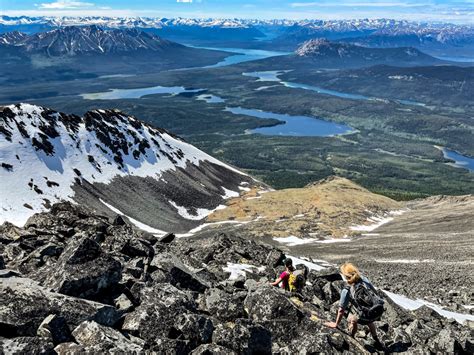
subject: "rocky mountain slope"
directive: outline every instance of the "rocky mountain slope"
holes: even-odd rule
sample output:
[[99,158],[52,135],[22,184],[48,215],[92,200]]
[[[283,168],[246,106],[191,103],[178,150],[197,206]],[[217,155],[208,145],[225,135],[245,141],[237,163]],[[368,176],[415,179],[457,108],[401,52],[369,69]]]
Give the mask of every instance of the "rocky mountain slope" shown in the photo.
[[97,54],[148,51],[154,52],[171,50],[184,47],[176,43],[165,40],[153,34],[148,33],[135,29],[123,29],[107,30],[95,25],[78,27],[74,26],[63,27],[49,31],[35,34],[28,36],[19,32],[6,33],[0,36],[0,43],[4,46],[11,46],[18,47],[28,53],[37,53],[46,54],[50,56],[60,56],[65,55],[72,56],[80,54]]
[[0,111],[0,170],[1,192],[0,223],[7,221],[22,226],[30,216],[37,212],[48,210],[56,202],[66,200],[90,207],[103,214],[111,216],[118,214],[125,215],[141,227],[157,233],[164,231],[184,232],[201,223],[207,214],[219,207],[226,198],[239,195],[239,192],[257,183],[249,176],[215,159],[166,131],[146,124],[133,117],[115,110],[99,110],[87,112],[83,117],[61,113],[47,108],[26,104],[3,106]]
[[[32,216],[23,229],[6,225],[0,227],[1,268],[0,295],[4,302],[0,310],[0,344],[2,353],[95,353],[112,352],[127,353],[147,351],[159,353],[198,354],[221,353],[231,354],[331,353],[366,353],[384,350],[373,345],[362,328],[353,339],[344,331],[325,328],[321,322],[335,317],[339,295],[343,283],[337,271],[328,265],[294,258],[296,264],[304,263],[311,269],[307,284],[301,294],[289,294],[268,284],[282,269],[281,263],[285,256],[281,250],[233,235],[217,235],[175,240],[170,236],[161,239],[135,230],[121,219],[112,222],[81,207],[65,203],[54,205],[51,211]],[[388,352],[433,353],[473,353],[473,340],[468,327],[443,317],[427,306],[411,311],[404,310],[386,296],[386,310],[381,321],[376,324],[378,333]],[[344,320],[341,329],[347,325]]]
[[[383,288],[404,295],[410,295],[457,312],[473,314],[474,299],[470,286],[474,281],[471,270],[474,249],[471,245],[474,234],[474,196],[436,196],[408,202],[399,202],[374,194],[344,178],[332,177],[299,189],[289,189],[260,193],[252,190],[239,197],[227,201],[228,208],[214,212],[206,218],[211,224],[202,229],[202,233],[209,236],[221,232],[242,234],[249,238],[266,242],[280,248],[293,255],[305,255],[337,264],[350,260],[361,266],[364,271]],[[411,281],[415,278],[420,281],[415,284]]]
[[471,286],[474,282],[474,276],[471,271],[474,254],[472,243],[474,236],[474,195],[464,196],[436,196],[405,203],[403,207],[403,213],[391,216],[384,224],[377,226],[377,222],[367,223],[367,228],[341,244],[325,244],[303,239],[298,240],[280,239],[281,243],[274,239],[270,239],[275,245],[287,249],[297,255],[301,253],[311,256],[316,256],[329,262],[338,264],[350,260],[359,265],[365,273],[382,288],[404,295],[409,295],[447,308],[453,311],[473,315],[474,297]]

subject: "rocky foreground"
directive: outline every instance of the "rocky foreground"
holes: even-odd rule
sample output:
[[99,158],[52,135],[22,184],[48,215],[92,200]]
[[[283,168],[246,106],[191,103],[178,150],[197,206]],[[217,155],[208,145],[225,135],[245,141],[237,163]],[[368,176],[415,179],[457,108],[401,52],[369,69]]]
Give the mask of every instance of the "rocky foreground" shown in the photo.
[[[0,353],[93,353],[110,352],[129,353],[150,352],[174,354],[291,353],[333,353],[354,352],[361,353],[383,351],[374,347],[364,329],[354,339],[342,330],[331,330],[321,325],[324,320],[334,319],[342,281],[335,269],[311,270],[307,285],[301,295],[289,294],[268,284],[282,269],[281,263],[285,256],[281,250],[236,236],[220,234],[209,237],[195,237],[187,239],[174,239],[172,234],[160,239],[147,233],[136,231],[121,218],[109,219],[68,203],[53,205],[50,212],[37,214],[31,217],[22,229],[6,223],[0,227]],[[405,311],[387,299],[384,317],[378,324],[378,332],[388,352],[435,353],[474,353],[474,347],[469,328],[439,315],[425,306],[413,312]]]

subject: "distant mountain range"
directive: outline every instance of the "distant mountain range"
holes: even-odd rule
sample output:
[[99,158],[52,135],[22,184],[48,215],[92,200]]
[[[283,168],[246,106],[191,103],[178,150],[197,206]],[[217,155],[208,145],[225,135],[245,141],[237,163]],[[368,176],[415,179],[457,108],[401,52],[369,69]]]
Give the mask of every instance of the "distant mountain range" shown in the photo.
[[135,29],[117,29],[109,30],[103,29],[95,25],[89,26],[69,26],[31,35],[26,35],[17,31],[4,34],[0,36],[0,45],[18,47],[27,52],[32,53],[38,52],[47,54],[51,56],[70,55],[74,55],[88,53],[113,53],[143,51],[162,51],[183,46],[176,43],[165,40],[156,35],[148,33]]
[[20,25],[39,25],[39,24],[57,27],[84,25],[97,25],[114,28],[133,28],[137,27],[148,28],[159,28],[171,26],[191,26],[214,27],[235,28],[250,27],[253,23],[247,20],[231,19],[203,19],[169,18],[153,18],[141,17],[131,18],[127,17],[123,18],[115,17],[32,17],[22,16],[18,17],[0,16],[0,24],[9,26]]
[[51,29],[72,26],[88,26],[95,25],[103,28],[124,29],[137,28],[175,40],[178,38],[188,41],[192,41],[197,38],[201,38],[226,41],[233,40],[252,40],[252,39],[265,36],[262,32],[250,23],[235,19],[192,19],[178,18],[174,19],[162,18],[121,18],[99,17],[15,17],[0,16],[0,33],[16,30],[29,33],[43,32]]
[[[91,78],[104,75],[134,75],[138,73],[146,73],[164,70],[211,65],[224,59],[229,53],[219,51],[188,47],[162,38],[152,33],[133,28],[113,29],[105,29],[95,25],[61,27],[42,32],[27,34],[16,31],[0,34],[0,57],[2,61],[0,68],[0,82],[10,85],[29,82],[64,80],[69,80],[79,78]],[[6,102],[21,101],[23,96],[18,96]]]
[[453,44],[465,42],[474,42],[474,26],[434,23],[419,23],[386,19],[369,20],[346,20],[324,21],[301,21],[289,27],[282,35],[280,39],[292,40],[298,42],[317,37],[326,37],[330,39],[346,39],[348,42],[355,38],[372,38],[372,39],[385,37],[400,38],[410,37],[417,38],[418,43],[429,42],[437,42],[447,44]]
[[258,30],[281,29],[281,39],[293,40],[301,42],[310,38],[319,37],[338,38],[371,36],[375,39],[385,36],[398,37],[416,37],[420,42],[429,41],[435,41],[441,43],[461,43],[467,41],[474,42],[474,26],[443,23],[423,23],[389,19],[322,20],[268,20],[246,19],[221,19],[155,18],[143,17],[129,18],[107,17],[32,17],[22,16],[18,17],[0,16],[0,29],[5,28],[30,26],[34,31],[35,27],[48,27],[52,28],[81,25],[96,25],[107,28],[132,28],[163,29],[177,27],[196,27],[218,29],[255,29],[254,35],[264,35]]
[[215,159],[165,130],[148,125],[131,116],[115,110],[97,110],[88,112],[82,117],[61,113],[43,107],[27,104],[0,106],[0,179],[2,186],[2,200],[0,212],[0,224],[6,220],[22,226],[30,216],[37,212],[48,210],[52,204],[64,200],[88,206],[105,215],[123,214],[142,229],[170,231],[186,231],[198,224],[227,198],[238,196],[239,192],[257,184],[249,176]]

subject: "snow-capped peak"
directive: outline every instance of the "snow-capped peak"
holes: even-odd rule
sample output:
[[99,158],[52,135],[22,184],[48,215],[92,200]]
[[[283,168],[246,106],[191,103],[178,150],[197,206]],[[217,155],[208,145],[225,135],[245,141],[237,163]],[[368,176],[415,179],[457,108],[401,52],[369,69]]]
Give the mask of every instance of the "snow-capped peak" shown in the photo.
[[[166,131],[149,125],[116,110],[96,110],[88,112],[82,117],[57,112],[43,107],[27,104],[0,107],[0,177],[1,189],[0,224],[7,221],[21,226],[35,212],[47,210],[51,204],[63,200],[74,201],[74,185],[101,183],[108,184],[118,177],[130,176],[152,178],[159,181],[163,173],[179,169],[185,169],[190,165],[198,167],[203,161],[220,166],[231,175],[237,175],[242,182],[244,174],[210,156]],[[221,189],[221,195],[226,190]]]

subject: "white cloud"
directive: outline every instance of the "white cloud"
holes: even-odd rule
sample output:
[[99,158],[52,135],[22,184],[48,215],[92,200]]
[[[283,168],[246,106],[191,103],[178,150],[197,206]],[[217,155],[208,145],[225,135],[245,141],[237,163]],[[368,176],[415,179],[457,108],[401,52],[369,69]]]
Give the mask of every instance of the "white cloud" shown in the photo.
[[178,4],[179,3],[191,3],[194,1],[192,0],[176,0]]
[[56,9],[60,10],[67,9],[79,9],[83,8],[92,7],[96,5],[93,3],[77,1],[61,0],[50,3],[41,3],[39,7],[39,8],[44,9]]

